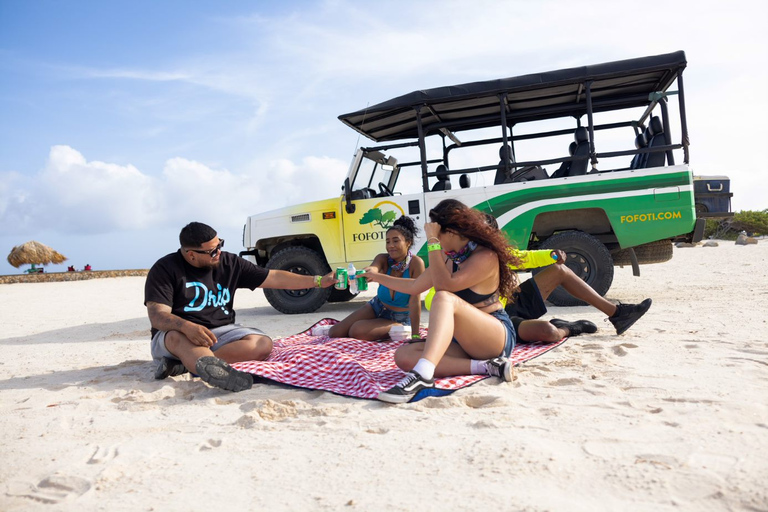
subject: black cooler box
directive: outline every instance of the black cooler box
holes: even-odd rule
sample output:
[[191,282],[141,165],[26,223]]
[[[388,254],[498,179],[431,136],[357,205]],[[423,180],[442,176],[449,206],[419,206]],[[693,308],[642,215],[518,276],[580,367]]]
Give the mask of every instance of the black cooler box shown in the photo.
[[731,209],[731,198],[733,194],[730,191],[730,179],[726,176],[694,176],[694,198],[697,217],[704,218],[714,218],[729,217],[733,216]]

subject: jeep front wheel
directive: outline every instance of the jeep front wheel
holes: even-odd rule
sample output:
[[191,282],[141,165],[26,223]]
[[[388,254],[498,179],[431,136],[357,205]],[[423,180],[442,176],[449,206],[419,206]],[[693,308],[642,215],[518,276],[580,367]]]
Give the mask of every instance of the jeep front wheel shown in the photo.
[[[612,284],[614,269],[612,257],[604,244],[589,234],[579,231],[566,231],[551,236],[540,245],[539,249],[559,249],[564,251],[567,257],[565,265],[603,297]],[[546,300],[557,306],[569,306],[586,305],[585,302],[572,296],[559,285]],[[534,269],[532,272],[534,276],[543,269]]]
[[[277,310],[283,313],[290,314],[310,313],[320,308],[327,300],[331,292],[330,288],[310,288],[298,290],[264,289],[264,294],[271,305]],[[330,269],[322,256],[314,250],[299,246],[291,246],[280,250],[273,254],[266,266],[269,269],[282,270],[304,275],[326,275]]]

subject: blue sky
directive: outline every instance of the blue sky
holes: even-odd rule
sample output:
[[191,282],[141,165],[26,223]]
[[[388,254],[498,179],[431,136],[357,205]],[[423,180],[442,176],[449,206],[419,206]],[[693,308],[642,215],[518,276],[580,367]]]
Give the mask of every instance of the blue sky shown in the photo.
[[[78,269],[89,263],[96,269],[147,268],[160,256],[176,249],[178,230],[191,219],[213,224],[233,253],[241,249],[242,227],[248,214],[336,195],[358,141],[357,134],[338,121],[336,116],[419,89],[682,50],[687,54],[686,89],[692,164],[695,174],[731,176],[734,210],[768,208],[765,162],[760,152],[768,139],[767,114],[768,1],[670,2],[641,10],[611,1],[405,1],[379,2],[335,0],[286,2],[113,0],[109,1],[0,0],[0,255],[0,274],[19,273],[4,260],[13,246],[34,238],[64,253]],[[65,266],[49,266],[48,271],[64,270]]]

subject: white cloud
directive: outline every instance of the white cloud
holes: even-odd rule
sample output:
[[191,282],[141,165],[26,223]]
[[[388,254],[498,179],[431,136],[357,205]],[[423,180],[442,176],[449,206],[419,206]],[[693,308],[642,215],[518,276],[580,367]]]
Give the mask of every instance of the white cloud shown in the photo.
[[48,219],[38,219],[65,231],[98,232],[114,229],[120,230],[142,228],[147,226],[157,218],[159,204],[155,179],[142,173],[132,165],[125,166],[97,161],[88,161],[80,152],[68,146],[60,145],[51,148],[46,167],[36,178],[32,189],[43,203],[42,214]]
[[52,146],[44,170],[31,178],[22,179],[18,173],[3,173],[0,177],[0,221],[6,234],[28,232],[43,228],[68,233],[106,233],[114,231],[135,231],[180,226],[192,220],[198,220],[216,226],[229,228],[242,225],[248,215],[288,205],[337,195],[347,164],[331,158],[307,156],[298,164],[286,159],[251,164],[245,173],[237,173],[224,169],[214,169],[202,163],[179,157],[167,160],[160,178],[149,176],[133,166],[87,160],[83,154],[70,146]]

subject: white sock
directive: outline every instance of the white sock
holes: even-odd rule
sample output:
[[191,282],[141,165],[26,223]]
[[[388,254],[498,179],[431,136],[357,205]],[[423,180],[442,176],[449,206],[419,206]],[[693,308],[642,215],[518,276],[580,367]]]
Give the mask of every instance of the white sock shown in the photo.
[[420,358],[412,370],[416,372],[421,375],[424,379],[429,380],[433,379],[435,370],[435,364],[424,358]]
[[487,360],[476,360],[472,359],[471,362],[471,366],[470,373],[473,375],[488,375],[487,366]]

